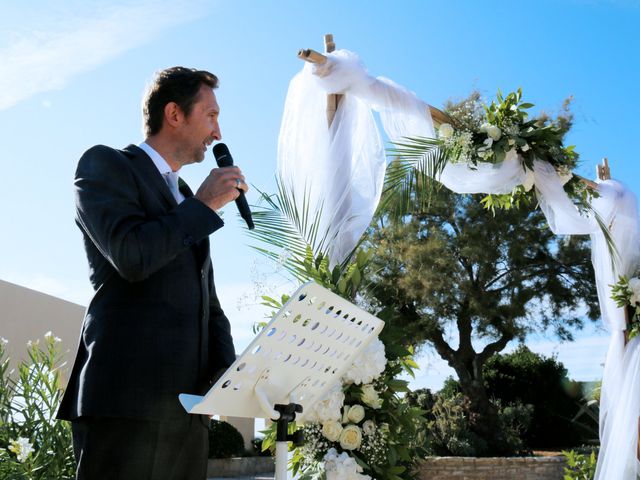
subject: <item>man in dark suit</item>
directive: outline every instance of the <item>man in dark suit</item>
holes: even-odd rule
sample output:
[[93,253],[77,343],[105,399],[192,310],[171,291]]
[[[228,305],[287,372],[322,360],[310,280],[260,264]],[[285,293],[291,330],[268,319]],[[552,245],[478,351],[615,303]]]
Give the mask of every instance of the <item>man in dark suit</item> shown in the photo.
[[214,168],[194,195],[176,175],[182,166],[203,160],[208,146],[221,137],[218,121],[219,109],[214,92],[219,80],[209,72],[177,67],[159,72],[144,97],[143,112],[146,139],[142,144],[118,150],[103,146],[92,147],[80,158],[75,179],[77,223],[82,232],[95,294],[88,307],[82,327],[79,347],[68,386],[57,418],[71,421],[78,479],[140,480],[145,479],[204,480],[208,449],[207,418],[187,414],[177,400],[180,393],[204,394],[218,373],[236,360],[229,324],[216,295],[207,237],[224,225],[216,211],[248,189],[239,167]]

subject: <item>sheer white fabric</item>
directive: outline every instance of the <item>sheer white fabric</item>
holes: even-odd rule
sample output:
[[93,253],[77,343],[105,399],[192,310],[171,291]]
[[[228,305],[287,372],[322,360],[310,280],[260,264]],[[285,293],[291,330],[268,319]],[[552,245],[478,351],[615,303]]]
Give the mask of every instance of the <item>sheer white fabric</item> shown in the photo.
[[[370,223],[381,194],[386,166],[384,146],[371,110],[380,112],[381,122],[389,138],[396,140],[407,135],[434,137],[434,131],[427,105],[411,92],[387,79],[371,77],[366,71],[355,54],[342,50],[329,54],[329,61],[320,67],[308,64],[291,81],[285,105],[278,146],[278,171],[282,182],[300,204],[308,197],[309,219],[321,211],[319,231],[321,235],[327,234],[325,245],[318,243],[313,247],[328,251],[331,266],[341,263],[353,249]],[[329,93],[345,93],[331,126],[327,127],[326,111],[327,97]]]
[[[279,138],[278,163],[280,177],[299,203],[308,194],[310,218],[321,210],[320,232],[328,231],[328,251],[332,265],[342,262],[354,247],[370,222],[380,197],[386,163],[381,138],[372,115],[372,110],[379,111],[383,127],[392,142],[407,137],[434,137],[434,131],[427,104],[406,89],[387,79],[370,77],[355,54],[342,50],[328,55],[329,61],[321,66],[306,65],[290,84]],[[640,407],[640,338],[634,339],[625,346],[623,332],[625,328],[624,310],[617,307],[610,297],[610,285],[616,283],[619,275],[633,275],[638,265],[640,249],[637,204],[635,196],[620,183],[612,180],[601,182],[598,187],[599,197],[592,202],[593,209],[609,229],[619,255],[612,263],[605,237],[594,214],[581,214],[564,192],[561,179],[550,164],[536,159],[532,172],[523,167],[516,153],[512,150],[501,164],[480,164],[473,169],[464,164],[448,164],[439,179],[447,188],[458,193],[505,193],[533,178],[539,203],[553,232],[557,234],[590,234],[592,242],[592,257],[603,321],[612,333],[605,366],[601,396],[601,447],[596,476],[598,480],[635,480],[639,471],[636,453]],[[326,96],[329,92],[345,94],[330,130],[326,118]]]

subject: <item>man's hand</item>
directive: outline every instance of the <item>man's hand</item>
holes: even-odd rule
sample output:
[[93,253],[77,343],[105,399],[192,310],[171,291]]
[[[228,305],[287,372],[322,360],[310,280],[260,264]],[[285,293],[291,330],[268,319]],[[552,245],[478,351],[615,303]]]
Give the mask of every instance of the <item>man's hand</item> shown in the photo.
[[218,210],[228,203],[236,199],[240,194],[239,189],[246,193],[248,190],[248,186],[245,182],[245,178],[239,168],[235,166],[226,167],[213,169],[196,192],[195,197],[214,210]]

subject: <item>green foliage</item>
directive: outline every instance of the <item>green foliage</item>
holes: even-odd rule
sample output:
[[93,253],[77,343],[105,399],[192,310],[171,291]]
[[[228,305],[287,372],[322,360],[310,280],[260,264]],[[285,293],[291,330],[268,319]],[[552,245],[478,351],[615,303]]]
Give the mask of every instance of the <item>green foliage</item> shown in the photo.
[[469,424],[469,401],[461,394],[457,394],[452,397],[447,397],[440,395],[436,395],[435,400],[427,427],[429,433],[428,444],[431,454],[450,456],[475,456],[487,451],[487,446],[485,441],[471,430]]
[[567,461],[567,465],[564,469],[564,475],[563,480],[592,480],[595,475],[597,459],[595,451],[591,451],[588,455],[571,450],[572,451],[562,451]]
[[[63,393],[60,383],[61,354],[59,350],[59,341],[52,334],[46,334],[44,343],[34,342],[28,346],[28,360],[20,362],[13,374],[9,370],[9,359],[5,357],[4,345],[0,342],[0,478],[27,480],[71,479],[75,477],[75,463],[72,446],[70,423],[56,420],[55,416]],[[32,445],[33,451],[23,450],[27,458],[19,457],[20,449],[15,442],[20,438]]]
[[263,439],[264,438],[260,437],[258,438],[254,438],[252,441],[253,452],[252,453],[257,456],[271,456],[271,454],[268,448],[263,448]]
[[582,443],[584,429],[571,422],[578,410],[578,401],[583,395],[581,383],[570,381],[565,367],[553,357],[545,357],[530,350],[522,344],[513,353],[493,356],[484,366],[484,378],[490,396],[506,404],[517,402],[533,406],[531,425],[522,432],[522,439],[528,448],[546,449],[571,447]]
[[240,432],[232,425],[227,422],[211,419],[209,427],[209,458],[226,458],[242,456],[244,452],[244,441]]
[[[427,389],[416,390],[407,395],[406,400],[410,405],[419,407],[426,412],[427,421],[426,428],[421,434],[419,441],[424,445],[424,449],[429,455],[450,456],[483,456],[491,453],[489,446],[483,438],[473,431],[470,420],[473,414],[470,409],[470,401],[453,387],[433,394]],[[521,434],[529,424],[531,420],[532,406],[519,403],[508,404],[504,407],[497,401],[498,418],[510,450],[516,453],[523,453],[527,451],[521,439]]]

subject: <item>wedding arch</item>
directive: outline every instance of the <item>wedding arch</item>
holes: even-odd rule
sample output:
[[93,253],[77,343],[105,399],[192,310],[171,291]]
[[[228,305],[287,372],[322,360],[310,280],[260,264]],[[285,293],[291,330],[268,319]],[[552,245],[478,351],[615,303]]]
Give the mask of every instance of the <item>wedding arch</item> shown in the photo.
[[[308,243],[314,251],[326,251],[330,268],[350,258],[372,218],[384,189],[407,189],[406,175],[422,175],[436,180],[455,193],[483,193],[485,206],[493,210],[516,207],[523,201],[535,201],[540,206],[552,231],[558,235],[589,235],[602,319],[611,336],[604,371],[600,404],[600,448],[596,479],[635,479],[640,472],[638,457],[638,419],[640,415],[640,339],[635,306],[640,304],[640,280],[634,278],[640,260],[638,211],[635,196],[621,183],[610,178],[608,163],[598,167],[598,179],[594,182],[573,174],[578,155],[562,143],[562,128],[529,117],[527,111],[532,105],[522,101],[521,91],[499,96],[482,112],[473,104],[451,116],[419,99],[414,93],[389,79],[369,75],[356,53],[335,49],[332,36],[325,37],[325,54],[302,49],[297,56],[306,61],[304,68],[291,80],[284,110],[278,146],[278,168],[279,188],[289,191],[292,199],[302,201],[304,215],[318,220],[314,232],[307,232]],[[383,142],[372,112],[377,111],[384,131],[394,147],[391,153],[401,158],[399,173],[385,182],[386,156]],[[333,452],[326,465],[349,462]]]

